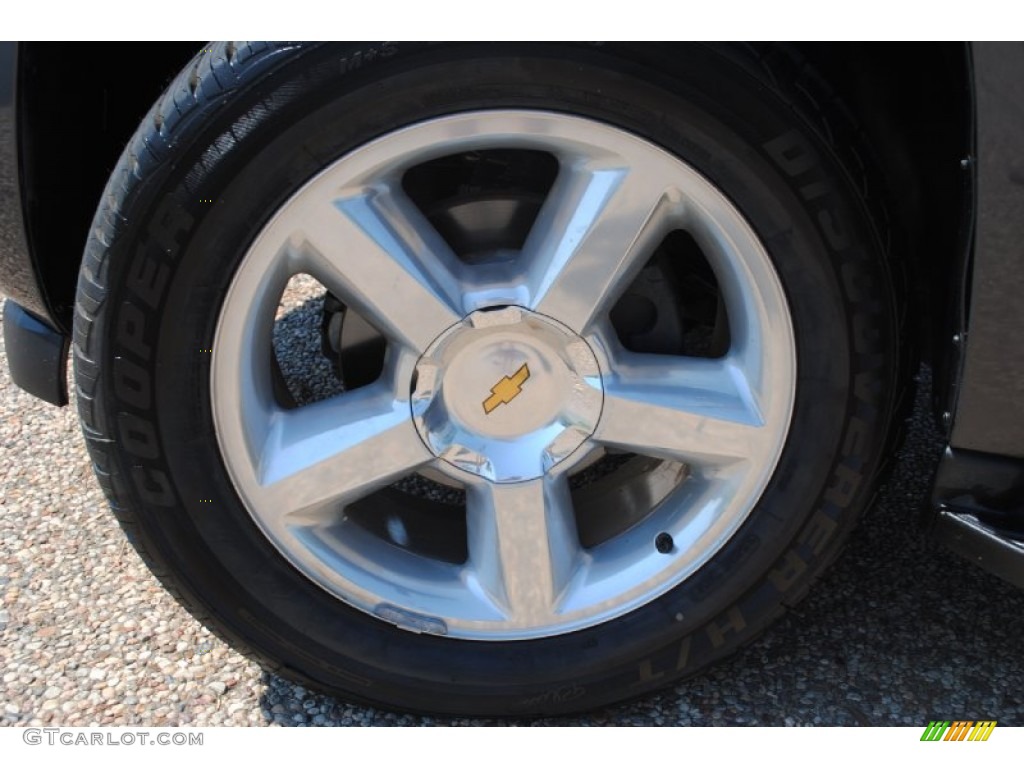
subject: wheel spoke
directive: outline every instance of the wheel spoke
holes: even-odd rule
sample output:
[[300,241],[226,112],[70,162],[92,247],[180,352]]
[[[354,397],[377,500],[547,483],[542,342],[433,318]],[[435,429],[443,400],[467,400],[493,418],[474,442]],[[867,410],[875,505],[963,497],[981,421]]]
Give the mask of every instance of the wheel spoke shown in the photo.
[[506,613],[510,621],[522,626],[536,625],[551,619],[560,594],[581,561],[582,553],[577,537],[568,483],[564,476],[546,476],[529,482],[506,484],[479,483],[469,486],[467,500],[468,508],[469,566],[472,576]]
[[420,440],[410,419],[408,402],[395,401],[389,387],[373,385],[291,411],[277,411],[260,456],[259,481],[264,502],[278,514],[316,514],[328,508],[333,511],[408,473],[432,458]]
[[621,355],[625,360],[605,382],[605,400],[600,424],[593,437],[598,442],[638,453],[689,463],[717,465],[758,457],[766,435],[756,397],[741,369],[729,358],[711,360],[648,355]]
[[417,352],[422,352],[433,339],[461,318],[461,295],[458,278],[460,264],[443,240],[409,200],[386,186],[373,188],[326,202],[320,210],[309,209],[295,219],[295,237],[299,239],[310,271],[333,292],[355,308],[389,338]]
[[524,254],[529,264],[532,308],[557,319],[579,333],[586,332],[594,318],[606,313],[642,267],[667,230],[675,205],[668,199],[669,183],[661,174],[645,165],[633,167],[602,167],[586,166],[563,170],[540,213],[524,248]]

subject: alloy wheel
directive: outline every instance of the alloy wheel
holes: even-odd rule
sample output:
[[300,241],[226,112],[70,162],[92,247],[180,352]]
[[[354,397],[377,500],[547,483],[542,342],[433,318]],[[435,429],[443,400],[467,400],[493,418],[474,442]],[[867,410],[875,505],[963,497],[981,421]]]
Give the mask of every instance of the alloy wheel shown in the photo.
[[[443,116],[387,134],[337,159],[284,203],[253,241],[222,305],[213,350],[211,393],[218,446],[236,489],[260,530],[295,568],[336,598],[405,629],[477,641],[548,637],[608,622],[662,595],[699,569],[735,534],[763,493],[786,440],[795,397],[796,363],[793,330],[782,285],[760,240],[729,200],[695,169],[634,133],[583,117],[542,111],[500,110]],[[543,152],[555,159],[558,171],[520,248],[468,262],[457,254],[402,186],[408,172],[450,155],[490,150]],[[275,308],[289,278],[300,273],[312,275],[375,328],[388,343],[381,375],[366,385],[299,408],[285,407],[275,395],[271,338]],[[729,346],[720,356],[702,357],[635,351],[622,342],[612,320],[613,307],[666,237],[680,230],[694,239],[714,274],[728,320]],[[410,475],[433,477],[465,492],[465,559],[455,562],[401,547],[355,523],[347,509]],[[643,457],[647,507],[625,527],[596,542],[583,540],[571,479],[609,454]]]

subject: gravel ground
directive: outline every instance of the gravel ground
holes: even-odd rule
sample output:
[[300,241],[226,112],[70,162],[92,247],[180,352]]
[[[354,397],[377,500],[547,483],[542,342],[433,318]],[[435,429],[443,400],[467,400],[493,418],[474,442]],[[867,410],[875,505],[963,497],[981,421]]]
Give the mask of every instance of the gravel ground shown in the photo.
[[[73,406],[62,411],[34,400],[10,383],[5,355],[0,348],[0,654],[0,722],[6,725],[376,725],[473,724],[478,720],[416,717],[349,705],[265,673],[211,635],[165,593],[124,539],[92,476]],[[927,370],[910,431],[892,478],[838,562],[801,605],[755,643],[708,674],[637,702],[555,722],[562,724],[757,725],[925,725],[929,719],[997,719],[1001,725],[1024,725],[1024,594],[927,541],[915,525],[941,445],[926,408]],[[318,306],[307,284],[287,308],[313,319]],[[296,355],[315,358],[318,341],[293,347]],[[301,326],[294,314],[285,321]]]

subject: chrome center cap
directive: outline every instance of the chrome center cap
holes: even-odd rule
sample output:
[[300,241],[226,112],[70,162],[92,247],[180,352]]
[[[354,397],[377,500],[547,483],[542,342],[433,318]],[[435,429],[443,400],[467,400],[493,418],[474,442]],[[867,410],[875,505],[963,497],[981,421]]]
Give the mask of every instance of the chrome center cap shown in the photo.
[[589,345],[577,334],[551,318],[512,305],[501,309],[475,312],[437,337],[417,363],[411,400],[412,417],[425,444],[438,457],[452,466],[502,484],[535,479],[566,459],[595,431],[603,406],[603,389],[599,365]]

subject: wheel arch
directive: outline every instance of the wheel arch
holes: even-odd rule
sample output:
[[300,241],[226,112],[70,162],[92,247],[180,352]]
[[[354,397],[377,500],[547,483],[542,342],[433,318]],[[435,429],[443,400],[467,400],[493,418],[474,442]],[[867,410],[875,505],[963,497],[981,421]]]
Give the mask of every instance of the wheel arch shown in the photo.
[[201,42],[106,44],[23,42],[17,47],[17,130],[20,178],[26,240],[49,321],[67,336],[70,332],[77,276],[88,232],[104,186],[124,147],[148,109],[182,67],[201,47]]
[[934,414],[942,429],[950,426],[943,414],[951,409],[959,383],[961,349],[958,341],[965,326],[970,282],[976,210],[976,102],[972,44],[964,43],[901,45],[870,43],[844,44],[807,43],[794,46],[848,106],[881,166],[882,175],[888,187],[890,212],[896,223],[892,255],[907,260],[904,329],[914,356],[932,365],[932,401]]
[[[792,50],[814,67],[848,106],[883,165],[892,194],[892,209],[905,239],[904,251],[910,267],[907,335],[938,370],[937,401],[950,386],[949,340],[959,322],[952,300],[963,294],[973,203],[972,185],[960,162],[973,154],[974,104],[968,44],[915,45],[845,44],[793,44]],[[201,46],[201,42],[165,44],[124,44],[24,43],[19,46],[19,143],[27,240],[52,320],[63,333],[70,330],[77,273],[83,246],[104,184],[125,144],[150,105]],[[631,53],[649,62],[670,61],[673,45],[633,47]]]

